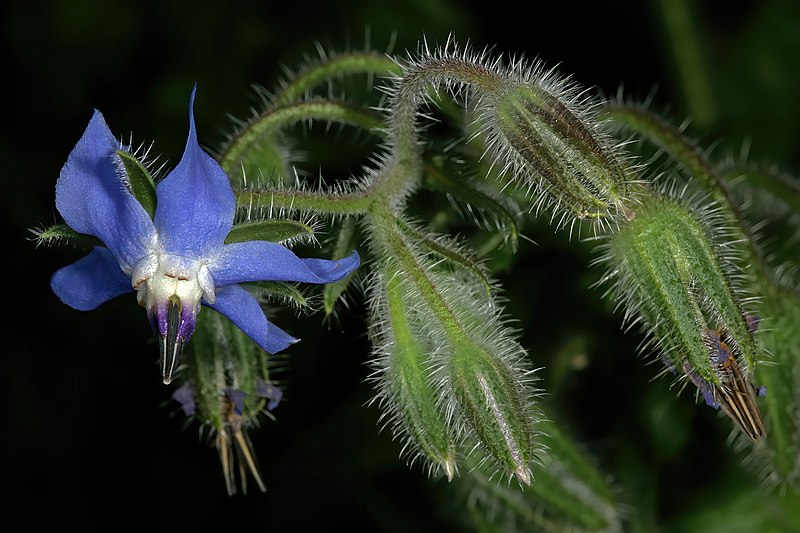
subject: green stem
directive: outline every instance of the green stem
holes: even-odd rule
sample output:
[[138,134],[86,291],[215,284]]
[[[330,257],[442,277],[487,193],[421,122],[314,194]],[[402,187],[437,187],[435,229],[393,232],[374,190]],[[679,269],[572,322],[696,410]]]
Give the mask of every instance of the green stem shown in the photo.
[[374,131],[384,126],[383,117],[378,113],[346,102],[327,100],[315,100],[294,103],[272,108],[238,132],[237,136],[228,144],[218,156],[218,160],[223,169],[229,173],[243,160],[247,151],[260,139],[270,133],[292,124],[303,121],[317,120],[332,121],[361,127],[367,130]]
[[268,205],[278,209],[285,209],[303,211],[312,211],[318,214],[333,215],[359,215],[366,214],[375,200],[368,190],[357,191],[339,194],[321,191],[287,190],[265,189],[244,189],[236,192],[237,205],[243,206],[252,205]]
[[698,22],[696,3],[689,0],[657,0],[656,4],[661,16],[667,40],[672,48],[673,58],[680,77],[685,96],[691,115],[701,127],[707,127],[717,119],[717,110],[713,96],[714,92],[709,74],[711,70],[710,63],[704,51],[709,49],[706,43],[702,42],[703,32]]
[[302,97],[308,89],[319,85],[332,78],[346,75],[363,73],[382,76],[399,75],[401,71],[400,67],[386,55],[374,53],[346,53],[326,60],[308,67],[299,73],[292,79],[274,96],[274,105],[285,104]]

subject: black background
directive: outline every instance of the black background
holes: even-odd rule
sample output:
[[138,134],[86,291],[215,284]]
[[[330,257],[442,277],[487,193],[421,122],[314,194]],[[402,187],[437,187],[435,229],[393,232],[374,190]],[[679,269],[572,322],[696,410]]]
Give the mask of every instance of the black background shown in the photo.
[[[5,414],[2,427],[6,520],[13,515],[28,525],[73,526],[86,531],[128,527],[150,531],[263,530],[288,531],[301,529],[415,531],[455,529],[445,484],[427,480],[419,468],[408,469],[397,459],[399,445],[377,430],[378,408],[363,405],[372,397],[365,363],[369,354],[363,303],[356,297],[352,312],[324,325],[318,315],[297,320],[285,312],[276,319],[303,339],[285,360],[286,402],[253,438],[269,492],[228,498],[215,452],[199,442],[195,425],[186,430],[157,374],[156,349],[143,314],[132,297],[116,299],[95,312],[79,313],[61,304],[47,287],[51,272],[80,256],[68,248],[36,248],[27,229],[60,221],[54,207],[54,185],[63,164],[95,108],[102,111],[114,133],[156,143],[156,149],[170,165],[178,160],[185,140],[187,98],[193,84],[198,83],[196,114],[201,143],[213,145],[229,125],[227,114],[242,116],[255,101],[249,85],[274,86],[284,64],[291,66],[305,54],[315,55],[314,42],[336,49],[362,46],[367,27],[374,47],[383,50],[396,31],[395,51],[413,50],[421,37],[440,43],[453,31],[458,41],[494,47],[496,52],[538,57],[585,84],[612,95],[622,83],[628,95],[642,100],[657,85],[656,106],[681,119],[690,113],[655,2],[528,3],[524,13],[510,1],[474,2],[257,2],[9,1],[2,6],[4,98],[0,151],[2,198],[4,336],[0,383]],[[583,290],[598,274],[586,270],[586,253],[540,227],[539,247],[524,244],[514,270],[499,273],[510,299],[508,310],[526,330],[522,340],[540,367],[575,331],[591,340],[592,356],[606,362],[593,373],[573,376],[556,398],[579,439],[596,444],[602,462],[610,462],[617,436],[648,439],[637,402],[655,372],[634,355],[637,338],[623,335],[597,292]],[[800,17],[792,2],[744,2],[734,11],[724,1],[700,2],[695,22],[705,29],[720,96],[718,118],[704,126],[703,139],[735,147],[752,138],[753,153],[798,170],[798,123],[798,46],[784,28],[800,28]],[[692,476],[693,455],[674,460],[678,470],[641,473],[669,494]],[[758,35],[747,34],[767,4],[779,26],[774,33],[762,19]],[[656,514],[667,521],[676,511],[664,495],[656,498]],[[665,393],[681,410],[707,424],[712,419]],[[720,439],[724,429],[702,427],[710,438]],[[764,44],[761,48],[745,46],[745,39]]]

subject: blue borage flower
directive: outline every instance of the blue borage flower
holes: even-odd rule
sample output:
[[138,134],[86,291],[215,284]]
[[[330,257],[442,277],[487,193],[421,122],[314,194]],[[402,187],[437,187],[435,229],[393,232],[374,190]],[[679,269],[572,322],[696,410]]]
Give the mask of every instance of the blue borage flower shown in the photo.
[[122,294],[135,291],[160,341],[163,381],[168,384],[183,347],[192,334],[202,303],[227,317],[268,353],[279,352],[298,340],[268,321],[259,303],[240,283],[266,280],[329,283],[343,278],[360,265],[357,252],[340,260],[302,259],[280,244],[264,241],[253,241],[225,244],[225,239],[233,225],[236,203],[229,179],[221,167],[198,145],[193,112],[195,93],[193,89],[189,109],[189,133],[182,161],[156,186],[157,206],[152,218],[134,196],[116,153],[119,146],[100,112],[96,110],[83,135],[68,157],[56,185],[56,206],[66,223],[76,231],[97,237],[105,245],[95,247],[87,256],[54,273],[51,288],[63,302],[78,310],[91,310]]

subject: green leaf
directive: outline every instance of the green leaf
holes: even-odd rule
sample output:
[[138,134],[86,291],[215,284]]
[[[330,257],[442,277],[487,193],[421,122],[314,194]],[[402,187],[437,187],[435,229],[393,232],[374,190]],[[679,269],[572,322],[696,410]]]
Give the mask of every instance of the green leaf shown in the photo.
[[264,298],[276,300],[293,305],[299,309],[303,309],[310,308],[310,304],[302,292],[295,286],[286,282],[274,281],[257,281],[246,285],[257,288]]
[[90,249],[96,246],[104,246],[103,242],[93,236],[77,232],[65,224],[58,224],[45,228],[32,230],[34,234],[37,245],[43,244],[48,245],[59,245],[70,244],[82,248]]
[[121,168],[125,176],[125,182],[130,191],[133,195],[146,210],[152,219],[155,215],[157,202],[155,182],[152,176],[142,163],[132,154],[123,150],[117,150],[116,155]]
[[[334,258],[346,257],[355,247],[356,243],[357,225],[356,220],[352,218],[348,218],[342,223],[333,253]],[[333,311],[336,303],[350,284],[355,274],[351,272],[344,278],[336,282],[325,284],[323,291],[323,302],[325,315],[329,316]]]
[[314,233],[313,229],[309,226],[301,222],[289,219],[271,219],[261,221],[247,222],[234,225],[225,240],[225,244],[258,240],[262,241],[277,242],[285,242],[305,237],[306,238],[313,237]]

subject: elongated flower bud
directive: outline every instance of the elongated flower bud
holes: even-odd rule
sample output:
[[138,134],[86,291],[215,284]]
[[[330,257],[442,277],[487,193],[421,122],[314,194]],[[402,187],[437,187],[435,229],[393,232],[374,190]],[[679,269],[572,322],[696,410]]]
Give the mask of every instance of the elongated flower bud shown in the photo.
[[395,434],[405,439],[404,451],[412,463],[419,457],[428,462],[429,470],[439,468],[450,481],[457,472],[456,453],[456,443],[449,429],[429,371],[429,354],[434,351],[433,344],[422,333],[416,320],[418,313],[409,312],[409,290],[408,283],[392,269],[380,274],[374,287],[372,333],[375,356],[374,365],[377,371],[376,378],[380,386],[380,402],[386,411],[387,423]]
[[[494,300],[487,295],[486,287],[472,271],[463,268],[453,271],[439,269],[414,240],[415,233],[399,233],[409,223],[398,223],[384,234],[377,233],[374,242],[386,237],[391,254],[383,258],[394,275],[388,278],[389,321],[382,320],[393,327],[393,357],[412,361],[416,368],[430,369],[430,374],[414,381],[408,379],[409,371],[398,365],[392,367],[390,358],[379,359],[376,363],[385,369],[380,377],[383,391],[396,391],[399,384],[410,389],[406,397],[384,393],[383,397],[395,401],[396,419],[413,419],[413,424],[406,423],[406,432],[412,434],[421,424],[418,403],[432,393],[427,390],[432,381],[435,412],[444,414],[446,439],[456,441],[463,455],[475,452],[478,461],[489,460],[495,469],[503,471],[525,484],[531,483],[531,468],[540,450],[534,428],[539,416],[531,401],[535,393],[530,372],[524,361],[526,354],[512,336],[500,316]],[[426,434],[433,435],[439,432],[441,415],[437,415]],[[465,258],[454,264],[459,268],[466,262]],[[408,324],[406,331],[396,325]],[[452,249],[448,255],[458,253]]]
[[279,403],[283,394],[269,379],[266,354],[238,328],[222,316],[214,312],[206,312],[198,316],[193,344],[186,372],[179,374],[184,383],[174,391],[173,397],[180,405],[185,414],[198,420],[209,429],[219,454],[228,493],[232,495],[237,492],[237,472],[242,490],[246,492],[246,472],[250,473],[261,491],[266,490],[257,465],[257,461],[248,436],[248,430],[257,423],[257,418],[266,410],[273,410]]
[[550,202],[569,212],[577,218],[601,218],[622,208],[628,194],[628,176],[614,148],[585,112],[573,108],[537,83],[527,85],[515,84],[497,96],[492,123],[498,131],[493,140],[501,162],[510,163],[516,173],[529,180],[529,185]]
[[470,339],[454,345],[446,363],[453,394],[462,414],[479,441],[499,465],[515,476],[521,484],[531,484],[530,464],[536,459],[536,449],[532,422],[519,381],[520,376],[515,374],[515,369],[509,365],[502,355]]
[[722,409],[753,441],[762,438],[765,432],[750,378],[759,358],[753,334],[755,320],[743,310],[744,295],[736,284],[737,274],[731,242],[724,246],[720,240],[726,232],[716,224],[714,212],[711,208],[693,210],[677,200],[655,197],[644,201],[635,219],[624,226],[619,233],[611,237],[606,258],[616,279],[615,291],[626,311],[626,318],[643,322],[642,326],[661,350],[669,368],[694,385],[709,406]]

